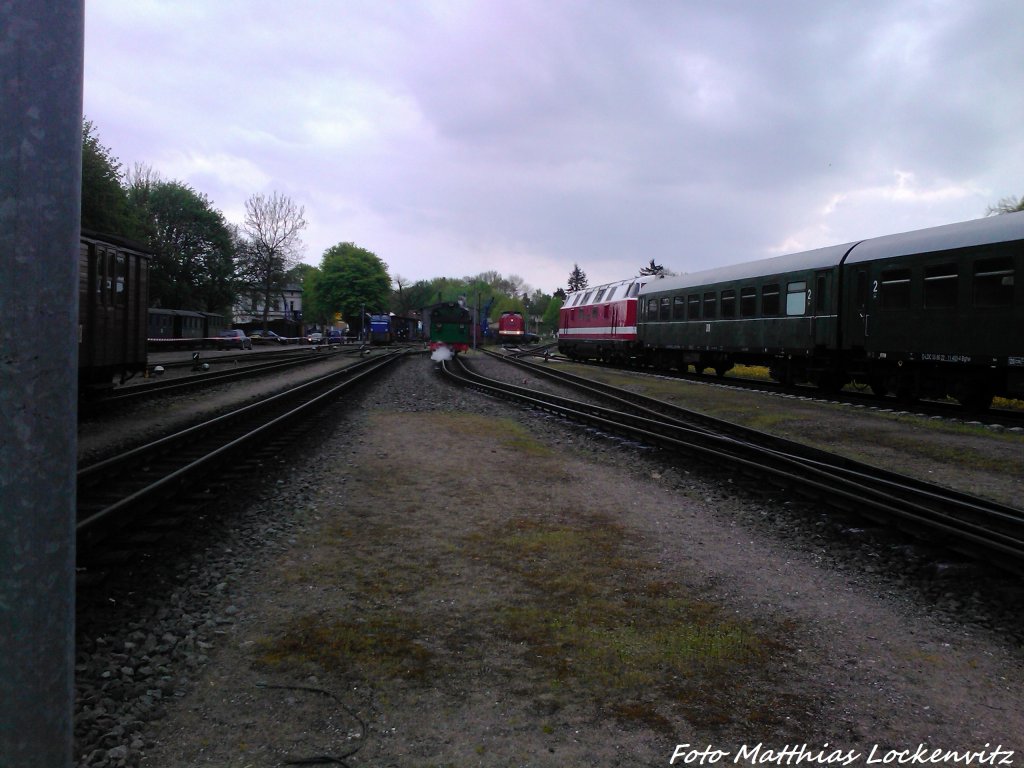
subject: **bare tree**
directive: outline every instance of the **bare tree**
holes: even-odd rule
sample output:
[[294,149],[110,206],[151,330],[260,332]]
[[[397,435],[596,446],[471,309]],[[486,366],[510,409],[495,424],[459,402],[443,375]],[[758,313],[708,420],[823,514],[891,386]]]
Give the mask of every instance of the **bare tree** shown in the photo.
[[307,224],[304,218],[304,208],[295,204],[290,198],[275,191],[269,198],[257,192],[245,202],[246,215],[242,230],[247,242],[239,252],[247,279],[258,290],[263,302],[263,327],[266,328],[272,296],[281,292],[287,273],[298,261],[303,247],[300,234]]
[[663,276],[665,269],[663,266],[656,264],[654,259],[651,259],[649,265],[640,269],[639,276]]
[[1003,197],[997,204],[987,207],[986,216],[997,215],[1021,211],[1024,211],[1024,195],[1019,199],[1013,196]]

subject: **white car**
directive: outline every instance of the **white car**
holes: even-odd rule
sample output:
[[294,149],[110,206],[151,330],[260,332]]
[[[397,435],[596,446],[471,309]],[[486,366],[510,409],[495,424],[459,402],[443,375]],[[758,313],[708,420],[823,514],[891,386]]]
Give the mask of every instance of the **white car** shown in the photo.
[[322,333],[318,332],[312,332],[314,333],[307,334],[305,338],[306,342],[310,344],[319,344],[323,343],[323,337]]

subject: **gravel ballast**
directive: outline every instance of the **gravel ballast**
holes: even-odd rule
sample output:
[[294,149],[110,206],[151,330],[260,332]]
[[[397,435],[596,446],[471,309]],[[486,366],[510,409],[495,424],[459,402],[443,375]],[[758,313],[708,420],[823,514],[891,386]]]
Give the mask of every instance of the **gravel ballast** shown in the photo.
[[[229,503],[189,528],[207,532],[177,540],[175,557],[155,556],[82,591],[79,622],[77,748],[80,766],[268,766],[327,756],[352,766],[495,765],[666,765],[680,743],[728,752],[721,762],[752,762],[791,747],[856,753],[855,765],[891,750],[1013,750],[1024,748],[1024,657],[1015,580],[933,555],[903,540],[779,498],[754,496],[701,468],[666,464],[657,456],[446,384],[424,356],[398,366],[383,385],[360,396],[318,427],[298,452],[268,466],[244,504]],[[586,675],[584,643],[566,642],[548,619],[542,643],[521,630],[533,612],[562,598],[567,623],[590,597],[543,569],[555,543],[578,555],[577,571],[594,567],[593,553],[570,549],[579,530],[613,554],[593,572],[594,588],[620,583],[626,604],[658,586],[676,602],[683,596],[719,621],[735,621],[762,640],[758,654],[721,667],[697,665],[688,680],[672,682],[676,667],[632,668],[628,679]],[[575,563],[560,563],[569,578]],[[610,621],[600,631],[622,631]]]

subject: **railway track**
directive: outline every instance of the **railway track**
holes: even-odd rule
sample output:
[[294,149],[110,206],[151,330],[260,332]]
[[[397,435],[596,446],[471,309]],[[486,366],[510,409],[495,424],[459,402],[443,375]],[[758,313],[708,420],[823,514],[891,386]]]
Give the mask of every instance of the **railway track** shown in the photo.
[[206,485],[229,486],[242,477],[224,468],[262,453],[280,450],[309,419],[336,402],[355,387],[370,380],[404,355],[400,350],[370,357],[281,393],[99,462],[79,468],[77,475],[78,501],[76,525],[80,548],[88,548],[103,541],[110,532],[139,519],[149,521],[167,511],[180,512],[182,508],[209,500]]
[[687,410],[657,400],[521,360],[508,360],[534,374],[551,378],[608,405],[594,405],[479,376],[458,359],[443,366],[446,375],[458,383],[592,426],[596,429],[647,444],[739,474],[761,484],[768,483],[861,516],[867,517],[975,558],[986,558],[998,566],[1019,573],[1024,571],[1024,511],[853,461],[830,453]]
[[959,403],[924,400],[901,402],[894,396],[879,396],[863,391],[844,391],[825,393],[810,385],[784,385],[774,381],[729,375],[719,376],[685,372],[623,367],[591,361],[574,360],[541,348],[513,353],[510,357],[524,358],[535,357],[582,366],[587,366],[639,375],[648,375],[740,389],[801,397],[828,402],[840,402],[854,405],[907,412],[929,417],[937,417],[1009,428],[1024,429],[1024,410],[992,407],[984,411],[967,411]]
[[98,412],[110,407],[190,390],[203,388],[259,376],[281,372],[324,361],[330,355],[358,353],[358,349],[339,351],[314,351],[310,348],[310,354],[290,353],[283,357],[271,354],[272,359],[257,360],[237,366],[237,358],[212,359],[203,361],[212,365],[231,366],[223,370],[196,370],[197,363],[189,362],[167,364],[168,367],[193,368],[194,374],[175,378],[151,380],[146,383],[123,387],[107,395],[83,403],[83,411]]

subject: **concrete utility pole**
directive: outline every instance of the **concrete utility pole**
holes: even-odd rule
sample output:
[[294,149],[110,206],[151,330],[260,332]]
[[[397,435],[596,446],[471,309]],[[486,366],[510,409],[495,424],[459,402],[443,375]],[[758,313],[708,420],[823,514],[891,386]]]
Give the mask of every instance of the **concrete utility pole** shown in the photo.
[[0,765],[57,768],[72,765],[73,716],[75,485],[76,472],[78,276],[84,28],[84,0],[8,0],[0,4],[0,392]]

